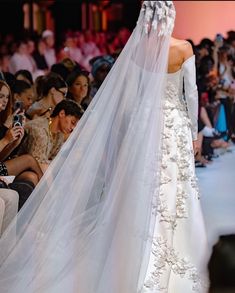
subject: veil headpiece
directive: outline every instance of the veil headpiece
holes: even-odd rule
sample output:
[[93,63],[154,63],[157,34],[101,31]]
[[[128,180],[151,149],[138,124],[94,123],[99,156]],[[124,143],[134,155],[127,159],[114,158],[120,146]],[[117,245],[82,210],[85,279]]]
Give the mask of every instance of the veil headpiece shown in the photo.
[[127,43],[75,129],[58,154],[28,200],[20,211],[16,219],[0,239],[0,284],[1,292],[14,293],[56,293],[60,292],[105,293],[132,293],[141,292],[150,252],[155,221],[159,190],[159,174],[161,167],[161,162],[163,119],[163,110],[166,82],[169,44],[175,13],[172,1],[144,1],[137,24]]
[[146,33],[148,33],[151,28],[158,33],[158,36],[165,35],[171,35],[172,31],[173,31],[176,12],[175,11],[174,5],[172,1],[144,1],[142,7],[141,12],[144,16],[144,28]]

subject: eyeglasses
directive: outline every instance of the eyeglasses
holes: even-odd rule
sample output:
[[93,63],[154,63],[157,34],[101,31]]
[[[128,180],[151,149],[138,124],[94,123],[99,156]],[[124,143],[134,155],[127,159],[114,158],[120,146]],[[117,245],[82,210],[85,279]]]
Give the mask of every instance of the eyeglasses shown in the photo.
[[66,92],[59,90],[61,89],[55,89],[62,94],[64,98],[67,96],[67,91],[64,91]]

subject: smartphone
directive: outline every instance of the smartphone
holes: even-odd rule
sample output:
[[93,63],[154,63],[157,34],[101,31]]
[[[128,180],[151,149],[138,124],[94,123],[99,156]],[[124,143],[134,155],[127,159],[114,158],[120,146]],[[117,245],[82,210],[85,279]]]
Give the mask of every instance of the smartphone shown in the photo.
[[22,113],[24,109],[24,105],[23,101],[16,100],[18,101],[15,101],[13,108],[13,112],[14,112],[19,109],[19,114],[21,111]]
[[12,127],[19,126],[21,126],[22,128],[23,124],[23,115],[19,114],[14,114],[16,115],[13,115]]
[[216,38],[215,40],[218,45],[219,43],[221,47],[223,44],[223,40],[224,42],[223,36],[221,34],[217,34],[216,37]]

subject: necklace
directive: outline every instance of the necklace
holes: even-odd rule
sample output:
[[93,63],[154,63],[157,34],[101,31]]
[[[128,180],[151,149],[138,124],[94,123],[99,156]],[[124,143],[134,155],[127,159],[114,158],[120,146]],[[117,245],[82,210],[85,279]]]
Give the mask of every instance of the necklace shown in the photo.
[[48,124],[49,135],[52,139],[53,133],[52,135],[51,129],[52,119],[50,118],[49,117]]

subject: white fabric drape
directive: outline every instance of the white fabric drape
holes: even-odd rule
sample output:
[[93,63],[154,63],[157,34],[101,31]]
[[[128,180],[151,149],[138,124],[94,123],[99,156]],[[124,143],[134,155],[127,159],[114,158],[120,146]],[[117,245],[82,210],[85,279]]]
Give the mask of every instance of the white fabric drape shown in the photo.
[[11,231],[16,228],[13,223],[0,240],[0,284],[1,292],[8,293],[116,293],[137,293],[142,284],[147,268],[143,260],[148,258],[150,249],[147,245],[155,221],[151,212],[153,197],[158,193],[159,183],[158,172],[161,154],[162,108],[164,93],[170,35],[159,34],[162,25],[153,29],[149,25],[147,34],[145,23],[146,11],[142,10],[137,25],[124,49],[76,128],[54,161],[17,217],[17,234],[13,240]]

